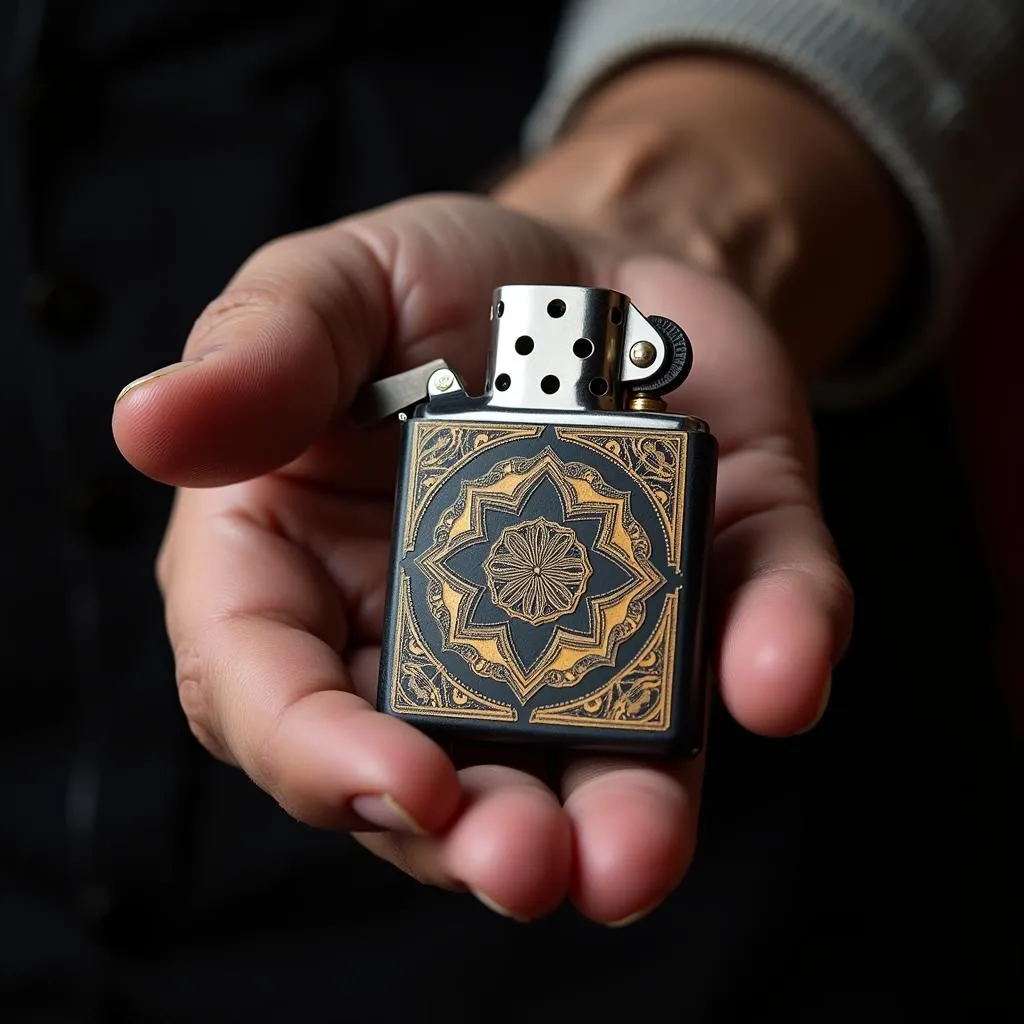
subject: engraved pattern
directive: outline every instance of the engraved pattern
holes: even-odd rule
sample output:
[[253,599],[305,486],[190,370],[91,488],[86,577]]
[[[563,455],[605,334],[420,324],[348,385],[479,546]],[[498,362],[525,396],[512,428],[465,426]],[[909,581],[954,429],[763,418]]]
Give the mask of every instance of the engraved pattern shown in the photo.
[[413,611],[409,592],[410,582],[404,571],[401,576],[396,629],[394,639],[396,656],[390,690],[390,708],[398,713],[445,717],[465,717],[470,719],[515,722],[519,715],[512,706],[488,699],[452,679],[433,655],[421,635]]
[[468,424],[433,423],[429,421],[414,421],[411,425],[413,433],[405,514],[404,550],[409,551],[414,547],[418,524],[424,508],[432,495],[449,478],[480,453],[501,444],[523,438],[540,437],[544,426],[530,426],[502,427],[490,424]]
[[562,440],[582,445],[601,454],[625,469],[638,480],[645,489],[661,517],[670,554],[670,565],[680,569],[683,531],[684,481],[686,458],[686,435],[669,431],[631,435],[621,430],[560,427],[555,431]]
[[[646,617],[646,601],[667,582],[651,562],[651,540],[630,511],[630,495],[609,486],[595,468],[582,463],[563,463],[548,446],[531,458],[515,458],[499,462],[484,477],[463,481],[457,502],[441,514],[435,529],[433,546],[415,560],[429,579],[426,600],[442,634],[443,647],[465,659],[474,673],[506,683],[523,703],[543,687],[575,687],[592,668],[614,664],[619,645],[637,632]],[[618,565],[627,581],[607,594],[587,596],[590,630],[586,633],[555,627],[542,653],[528,667],[522,664],[507,623],[475,623],[472,618],[483,587],[457,574],[446,563],[452,555],[488,539],[484,514],[489,507],[520,516],[535,487],[546,478],[558,492],[567,522],[575,518],[598,520],[599,526],[594,549]]]
[[554,621],[577,610],[592,571],[585,549],[572,530],[541,518],[505,528],[482,565],[495,605],[509,614],[533,625]]
[[530,716],[530,723],[577,727],[611,728],[663,733],[671,725],[671,705],[677,635],[678,591],[667,596],[662,614],[649,642],[629,665],[602,688],[591,694],[571,702],[535,709]]

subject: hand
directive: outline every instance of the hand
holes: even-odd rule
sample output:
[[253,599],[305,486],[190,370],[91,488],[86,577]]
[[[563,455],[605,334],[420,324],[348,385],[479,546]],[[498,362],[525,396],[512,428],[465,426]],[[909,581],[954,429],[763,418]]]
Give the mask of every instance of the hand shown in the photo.
[[478,199],[442,197],[411,201],[273,243],[257,253],[197,323],[185,347],[185,362],[130,385],[116,403],[113,427],[121,451],[140,471],[180,488],[158,566],[182,703],[195,734],[213,754],[241,768],[294,816],[315,826],[355,830],[362,844],[426,883],[471,889],[495,909],[524,920],[548,913],[568,895],[585,915],[603,923],[623,923],[656,906],[680,881],[694,851],[702,762],[668,766],[593,756],[565,757],[554,790],[520,768],[494,763],[457,768],[440,748],[409,724],[373,711],[396,466],[394,428],[360,433],[345,413],[362,382],[442,355],[479,388],[487,334],[488,300],[493,286],[520,281],[578,283],[620,289],[644,311],[669,316],[684,325],[696,350],[693,373],[671,407],[708,419],[722,446],[713,569],[716,634],[715,674],[722,699],[739,722],[758,733],[782,736],[812,727],[827,702],[831,667],[842,653],[850,623],[850,595],[815,505],[812,432],[800,389],[784,351],[753,306],[733,286],[667,257],[621,251]]

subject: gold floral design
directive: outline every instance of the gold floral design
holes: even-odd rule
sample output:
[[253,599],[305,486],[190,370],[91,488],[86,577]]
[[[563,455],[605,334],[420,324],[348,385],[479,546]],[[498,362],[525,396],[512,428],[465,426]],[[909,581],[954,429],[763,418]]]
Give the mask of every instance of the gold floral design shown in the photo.
[[412,606],[409,577],[403,571],[401,575],[397,607],[397,618],[394,642],[396,655],[389,697],[391,709],[399,714],[512,722],[517,721],[518,713],[511,706],[488,698],[453,678],[445,669],[421,635]]
[[533,625],[550,622],[575,611],[584,593],[592,571],[586,551],[573,530],[539,518],[505,528],[482,565],[494,604],[508,614]]
[[[548,446],[532,457],[500,460],[482,477],[462,480],[459,499],[441,514],[434,531],[434,544],[414,560],[427,579],[426,602],[441,634],[443,648],[462,657],[476,675],[506,684],[523,704],[543,687],[575,687],[591,670],[614,664],[619,646],[637,633],[645,621],[647,601],[667,583],[651,560],[651,540],[630,509],[630,494],[610,487],[595,469],[583,463],[563,463]],[[586,595],[588,622],[581,628],[568,628],[565,622],[556,622],[539,654],[525,662],[508,623],[479,621],[475,615],[481,593],[487,593],[489,583],[467,578],[450,566],[450,558],[478,544],[495,544],[487,534],[486,514],[490,509],[520,517],[534,489],[546,479],[557,493],[567,522],[586,519],[596,521],[598,531],[592,548],[615,564],[624,578],[622,583],[606,593]]]
[[647,492],[662,521],[669,552],[669,564],[677,570],[681,565],[684,499],[684,483],[687,454],[687,434],[668,431],[636,435],[613,429],[600,429],[576,427],[558,427],[556,433],[560,439],[589,448],[625,469]]
[[599,690],[563,704],[550,705],[534,710],[529,718],[531,723],[561,726],[580,726],[654,732],[665,732],[671,724],[672,688],[675,675],[679,596],[677,590],[668,595],[661,615],[649,641],[638,656]]
[[460,469],[485,451],[512,441],[538,437],[543,431],[543,426],[524,425],[508,427],[501,427],[491,424],[464,423],[460,425],[418,419],[409,425],[413,433],[405,518],[404,549],[409,552],[414,547],[416,531],[424,510],[431,497]]

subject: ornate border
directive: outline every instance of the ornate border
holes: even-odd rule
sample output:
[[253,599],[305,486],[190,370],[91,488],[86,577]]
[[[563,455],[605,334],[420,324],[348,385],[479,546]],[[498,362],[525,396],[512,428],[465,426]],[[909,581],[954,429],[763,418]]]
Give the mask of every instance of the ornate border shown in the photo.
[[[638,631],[646,618],[646,601],[668,582],[650,561],[650,538],[630,510],[629,493],[610,487],[595,468],[584,463],[562,462],[549,446],[534,455],[498,461],[484,477],[462,481],[458,501],[442,513],[435,529],[433,546],[416,558],[416,563],[429,579],[426,598],[443,636],[444,648],[460,655],[475,673],[508,685],[523,704],[543,687],[575,686],[594,668],[613,665],[619,646]],[[506,624],[472,625],[468,618],[480,589],[447,569],[445,559],[459,550],[485,539],[484,512],[491,506],[515,513],[521,510],[538,481],[548,478],[559,492],[569,521],[577,515],[598,516],[603,523],[595,547],[630,573],[630,579],[610,593],[590,600],[592,631],[588,636],[556,627],[542,655],[530,666],[522,665]]]
[[681,567],[687,447],[687,435],[670,431],[633,434],[627,430],[611,428],[557,427],[556,434],[561,440],[584,446],[600,454],[627,471],[644,489],[661,517],[668,547],[670,565],[677,570]]
[[[668,592],[659,620],[640,652],[606,684],[572,701],[533,709],[529,719],[534,725],[663,733],[671,727],[680,591]],[[638,431],[628,428],[554,427],[559,440],[587,448],[624,470],[657,509],[670,566],[678,572],[681,568],[687,449],[687,435],[668,431]],[[389,703],[394,713],[483,721],[518,722],[519,713],[514,706],[482,695],[453,678],[425,642],[412,605],[409,576],[401,570],[394,622],[394,653]],[[415,548],[418,527],[431,497],[479,454],[503,444],[542,436],[545,426],[413,421],[401,543],[406,554]],[[569,678],[553,684],[577,686],[585,672],[598,665],[580,664]],[[630,609],[628,619],[639,613],[638,629],[644,618],[643,602]],[[447,610],[438,609],[438,594],[430,601],[431,612],[443,619]],[[470,669],[480,675],[498,676],[471,663]],[[507,472],[513,462],[524,460],[510,459],[503,464]]]
[[581,728],[598,728],[652,732],[665,732],[670,726],[678,621],[678,589],[668,595],[659,621],[650,640],[632,662],[609,682],[595,692],[570,702],[536,709],[530,715],[529,723]]
[[438,423],[422,420],[415,420],[410,423],[412,434],[408,471],[409,479],[404,514],[404,535],[402,541],[405,553],[411,551],[415,544],[417,530],[424,509],[433,493],[461,468],[479,454],[498,445],[525,438],[538,438],[544,430],[544,425],[530,425],[503,427],[496,424]]
[[394,655],[389,700],[391,710],[397,713],[479,720],[514,722],[518,720],[518,712],[512,706],[486,698],[450,677],[423,639],[412,608],[409,578],[403,570],[400,579],[395,632],[393,639]]

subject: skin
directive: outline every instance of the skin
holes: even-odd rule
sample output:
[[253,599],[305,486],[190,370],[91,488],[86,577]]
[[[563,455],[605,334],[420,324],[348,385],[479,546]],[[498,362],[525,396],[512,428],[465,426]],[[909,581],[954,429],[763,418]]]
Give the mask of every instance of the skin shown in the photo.
[[373,711],[396,469],[394,425],[360,432],[345,413],[362,382],[442,355],[480,388],[491,288],[521,280],[619,288],[643,310],[680,321],[695,344],[695,369],[669,407],[708,419],[721,444],[713,571],[714,674],[722,701],[743,727],[779,738],[811,729],[826,708],[832,671],[849,638],[853,600],[816,504],[814,441],[803,382],[843,353],[898,286],[904,242],[900,208],[879,168],[848,131],[804,91],[767,72],[741,63],[680,56],[626,70],[586,99],[553,150],[518,172],[491,199],[438,195],[410,200],[270,244],[255,253],[193,327],[181,363],[130,384],[115,405],[113,429],[123,455],[144,474],[179,487],[158,565],[182,706],[198,739],[216,756],[239,767],[298,819],[318,827],[351,830],[367,848],[425,883],[472,891],[496,911],[524,921],[541,917],[569,898],[587,918],[609,924],[628,923],[657,906],[681,881],[693,855],[704,761],[670,766],[582,755],[541,767],[497,750],[465,751],[457,763],[412,726]]

